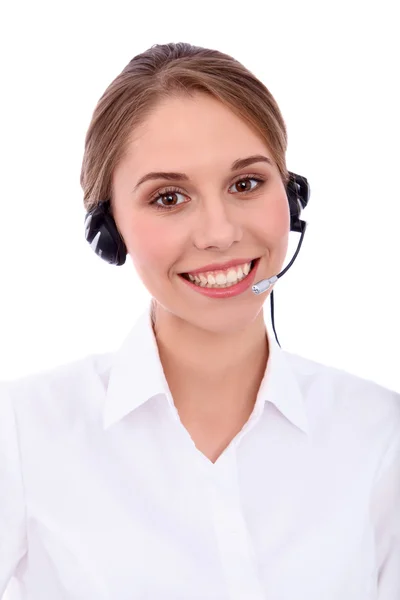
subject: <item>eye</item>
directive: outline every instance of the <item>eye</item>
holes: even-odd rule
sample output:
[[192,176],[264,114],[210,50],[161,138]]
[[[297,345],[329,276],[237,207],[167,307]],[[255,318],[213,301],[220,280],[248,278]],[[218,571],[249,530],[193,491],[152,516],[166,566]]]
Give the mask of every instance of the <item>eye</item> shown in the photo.
[[[170,188],[164,190],[160,193],[152,200],[150,201],[149,205],[155,205],[155,207],[162,210],[172,208],[181,204],[182,202],[176,201],[178,195],[182,197],[185,195],[175,188]],[[162,202],[167,202],[165,203],[159,203],[159,199]]]
[[[248,176],[244,177],[242,177],[235,182],[233,183],[231,187],[238,185],[236,184],[241,184],[241,189],[238,190],[239,194],[240,193],[246,192],[245,193],[253,191],[254,189],[258,187],[259,189],[264,182],[264,180],[258,177]],[[251,182],[251,181],[255,181],[256,183],[257,184],[253,187],[247,185]]]
[[[179,196],[185,199],[185,195],[178,188],[170,187],[158,191],[156,196],[149,202],[149,204],[160,210],[171,210],[180,205],[187,202],[186,199],[179,203]],[[246,194],[260,188],[265,182],[265,180],[257,176],[248,175],[246,176],[242,176],[233,183],[229,190],[234,186],[241,184],[241,188],[235,193]],[[254,186],[251,185],[251,181],[257,182]]]

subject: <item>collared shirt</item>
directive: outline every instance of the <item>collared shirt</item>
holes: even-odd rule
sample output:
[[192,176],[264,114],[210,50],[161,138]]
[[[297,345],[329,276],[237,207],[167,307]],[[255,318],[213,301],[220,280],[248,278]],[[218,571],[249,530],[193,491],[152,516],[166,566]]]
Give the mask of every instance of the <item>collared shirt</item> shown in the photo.
[[267,327],[270,355],[251,417],[214,464],[197,449],[190,435],[181,422],[163,372],[148,310],[139,317],[119,351],[88,356],[75,362],[0,385],[0,598],[7,587],[8,600],[400,600],[400,395],[367,380],[284,351],[277,344]]

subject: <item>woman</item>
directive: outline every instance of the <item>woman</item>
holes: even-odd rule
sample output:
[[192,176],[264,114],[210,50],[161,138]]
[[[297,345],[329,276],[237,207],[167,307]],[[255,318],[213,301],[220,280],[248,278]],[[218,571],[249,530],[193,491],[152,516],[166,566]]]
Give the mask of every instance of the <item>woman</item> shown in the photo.
[[281,350],[264,324],[263,305],[270,292],[253,294],[252,285],[278,274],[285,259],[293,216],[288,198],[290,176],[285,164],[286,130],[280,110],[267,88],[241,64],[223,53],[182,43],[156,46],[135,57],[105,91],[94,112],[87,135],[81,176],[86,212],[86,236],[96,253],[110,263],[122,265],[128,253],[151,298],[151,308],[139,318],[117,353],[92,355],[68,365],[1,385],[0,434],[0,596],[9,581],[10,599],[51,600],[103,599],[334,600],[394,600],[400,597],[400,395],[371,382]]

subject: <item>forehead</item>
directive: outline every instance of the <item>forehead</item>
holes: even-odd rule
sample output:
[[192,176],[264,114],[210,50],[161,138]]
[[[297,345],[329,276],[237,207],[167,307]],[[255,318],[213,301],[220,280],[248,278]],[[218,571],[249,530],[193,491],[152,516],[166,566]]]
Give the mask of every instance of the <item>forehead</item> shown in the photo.
[[188,171],[191,166],[217,164],[224,166],[243,156],[259,153],[271,155],[264,140],[251,126],[220,101],[205,94],[197,94],[192,97],[177,97],[164,100],[158,104],[147,118],[132,134],[127,148],[126,161],[134,161],[136,169],[141,170],[141,165],[146,166],[172,167],[177,166],[182,169],[187,165]]

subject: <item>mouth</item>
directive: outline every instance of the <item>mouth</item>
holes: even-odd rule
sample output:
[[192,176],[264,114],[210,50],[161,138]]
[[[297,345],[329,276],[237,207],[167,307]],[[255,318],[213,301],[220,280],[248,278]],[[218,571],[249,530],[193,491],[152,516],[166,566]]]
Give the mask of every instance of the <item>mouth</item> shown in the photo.
[[188,273],[180,273],[179,276],[194,286],[205,290],[210,289],[219,289],[234,288],[249,278],[260,261],[260,257],[254,259],[246,265],[238,267],[232,267],[228,269],[192,275]]

